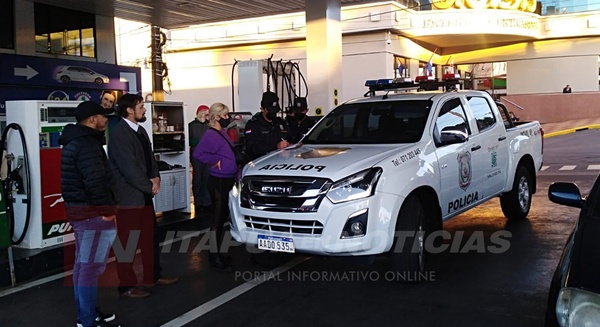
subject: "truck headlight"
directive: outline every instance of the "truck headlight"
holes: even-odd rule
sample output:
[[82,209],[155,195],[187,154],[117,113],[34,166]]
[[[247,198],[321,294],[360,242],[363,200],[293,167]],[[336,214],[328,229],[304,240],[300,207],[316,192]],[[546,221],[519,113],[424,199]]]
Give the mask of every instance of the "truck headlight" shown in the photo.
[[600,294],[590,292],[573,288],[564,288],[559,293],[556,306],[556,313],[558,321],[561,327],[588,326],[600,326]]
[[373,195],[379,178],[382,172],[381,168],[377,167],[366,170],[360,172],[343,179],[333,184],[327,193],[327,198],[334,203],[339,203],[367,197]]

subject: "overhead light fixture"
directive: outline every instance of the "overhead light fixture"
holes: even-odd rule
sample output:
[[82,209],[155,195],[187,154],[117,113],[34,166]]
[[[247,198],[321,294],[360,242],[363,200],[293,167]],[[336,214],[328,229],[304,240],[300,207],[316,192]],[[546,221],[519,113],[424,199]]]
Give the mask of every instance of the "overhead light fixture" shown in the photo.
[[389,31],[388,30],[387,35],[386,44],[389,45],[391,45],[392,42],[391,37],[391,32]]

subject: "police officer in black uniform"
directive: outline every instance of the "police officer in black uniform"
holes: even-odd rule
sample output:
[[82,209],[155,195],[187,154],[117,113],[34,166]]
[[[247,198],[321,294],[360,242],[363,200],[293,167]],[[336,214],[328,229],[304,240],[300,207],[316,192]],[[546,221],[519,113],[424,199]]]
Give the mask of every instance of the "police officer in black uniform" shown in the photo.
[[287,147],[290,143],[286,140],[287,132],[287,127],[285,121],[276,115],[280,110],[279,99],[275,93],[267,91],[262,96],[260,112],[254,115],[252,119],[247,122],[244,132],[245,140],[245,147],[246,153],[250,158],[255,159],[273,151]]
[[307,101],[305,97],[296,97],[292,106],[286,117],[286,121],[288,126],[288,139],[290,143],[298,143],[305,133],[306,134],[315,124],[314,120],[307,116],[308,108]]

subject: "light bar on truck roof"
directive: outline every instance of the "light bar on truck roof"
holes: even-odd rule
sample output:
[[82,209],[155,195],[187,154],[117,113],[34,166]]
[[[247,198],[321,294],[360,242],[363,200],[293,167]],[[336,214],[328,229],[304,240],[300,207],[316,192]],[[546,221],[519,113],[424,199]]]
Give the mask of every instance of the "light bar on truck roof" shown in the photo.
[[380,86],[381,87],[385,87],[390,85],[393,84],[393,79],[379,79],[377,80],[368,80],[365,82],[365,86],[370,87]]
[[393,79],[389,79],[367,80],[364,85],[371,89],[378,90],[383,90],[403,88],[414,87],[418,87],[418,84],[416,84],[411,80],[407,78],[397,78]]
[[429,82],[427,81],[433,82],[437,81],[435,77],[431,76],[426,76],[420,75],[422,76],[417,76],[415,79],[416,82]]
[[447,73],[442,75],[442,80],[446,81],[453,80],[459,80],[461,78],[459,73]]
[[[364,85],[370,89],[364,96],[374,96],[376,91],[405,90],[414,90],[418,89],[425,90],[436,90],[440,87],[444,87],[448,90],[456,89],[456,84],[461,84],[460,80],[455,78],[454,74],[448,74],[452,77],[440,82],[436,79],[430,79],[426,76],[418,76],[416,81],[414,82],[408,78],[381,79],[375,80],[367,80]],[[418,77],[422,77],[419,81]]]
[[365,82],[365,86],[369,87],[374,86],[377,84],[377,80],[368,80]]

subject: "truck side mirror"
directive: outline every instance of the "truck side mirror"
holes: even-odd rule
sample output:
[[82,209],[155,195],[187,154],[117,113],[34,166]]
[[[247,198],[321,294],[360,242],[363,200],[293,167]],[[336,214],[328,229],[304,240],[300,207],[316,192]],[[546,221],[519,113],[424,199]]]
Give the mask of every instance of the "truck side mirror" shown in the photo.
[[465,125],[459,126],[452,126],[446,127],[441,130],[440,137],[439,141],[437,145],[442,146],[452,144],[463,143],[468,140],[468,132]]

